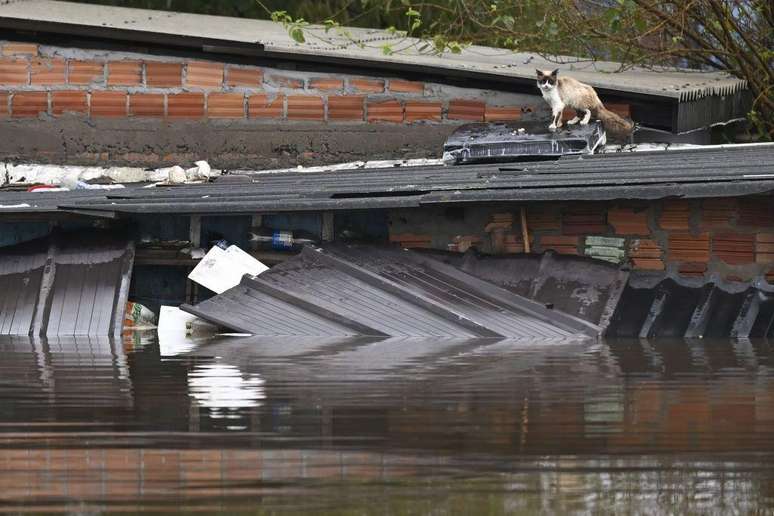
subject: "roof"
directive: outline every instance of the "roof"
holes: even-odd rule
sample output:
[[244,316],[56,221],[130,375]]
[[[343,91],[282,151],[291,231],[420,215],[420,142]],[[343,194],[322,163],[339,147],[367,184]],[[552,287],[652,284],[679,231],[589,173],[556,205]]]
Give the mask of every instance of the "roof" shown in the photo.
[[134,187],[116,190],[39,193],[11,192],[0,194],[1,213],[78,213],[104,217],[157,213],[196,214],[247,214],[281,212],[408,208],[434,205],[510,201],[592,201],[623,199],[640,199],[724,197],[764,194],[774,191],[774,144],[748,144],[638,153],[604,154],[578,157],[570,156],[557,160],[474,165],[388,168],[306,173],[293,172],[244,176],[225,176],[215,183],[169,187],[142,188]]
[[134,251],[131,242],[117,240],[106,235],[95,234],[90,237],[79,235],[62,235],[2,249],[0,255],[0,335],[75,335],[110,336],[119,334],[123,326],[123,317],[128,294]]
[[194,306],[184,305],[180,308],[204,319],[234,330],[262,336],[284,336],[348,337],[355,336],[385,337],[554,338],[559,339],[598,335],[601,331],[596,325],[555,310],[474,277],[440,261],[411,251],[392,248],[332,245],[317,250],[307,247],[298,255],[255,277],[244,276],[240,285]]
[[[105,38],[180,45],[207,51],[271,57],[290,57],[298,60],[323,61],[335,63],[359,63],[382,69],[413,69],[426,74],[455,75],[469,77],[511,79],[533,85],[535,68],[556,68],[557,64],[532,53],[514,53],[507,50],[478,46],[468,47],[459,54],[438,55],[421,50],[423,43],[414,39],[405,40],[383,30],[348,28],[354,40],[366,43],[365,49],[331,33],[325,34],[324,41],[312,38],[305,44],[297,44],[281,25],[270,21],[106,6],[49,0],[0,1],[0,27],[66,34],[89,35]],[[578,79],[599,89],[688,101],[714,95],[729,96],[746,88],[745,82],[723,73],[703,73],[678,69],[650,70],[635,68],[618,73],[621,64],[612,62],[576,62],[571,58],[561,68]],[[383,44],[401,41],[402,52],[384,56],[381,48]]]

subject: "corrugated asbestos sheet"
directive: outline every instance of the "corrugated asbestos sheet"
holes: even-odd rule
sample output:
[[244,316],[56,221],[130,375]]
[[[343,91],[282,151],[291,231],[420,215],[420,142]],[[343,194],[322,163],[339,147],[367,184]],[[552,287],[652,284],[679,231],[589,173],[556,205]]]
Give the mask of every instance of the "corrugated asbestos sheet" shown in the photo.
[[[120,214],[161,213],[198,214],[344,210],[413,207],[439,204],[508,201],[546,201],[725,197],[767,193],[774,190],[774,143],[668,151],[567,157],[554,161],[539,161],[498,164],[394,168],[339,171],[335,172],[258,174],[242,183],[222,183],[156,188],[136,188],[109,192],[102,196],[80,197],[68,202],[68,196],[59,194],[59,209],[110,217]],[[36,194],[13,194],[7,203],[34,202]]]
[[564,339],[599,335],[599,327],[498,287],[433,258],[406,250],[376,247],[331,245],[319,250],[306,247],[301,254],[254,278],[245,276],[240,285],[195,306],[183,305],[182,309],[197,316],[234,330],[261,336],[328,336],[518,338]]
[[133,244],[99,235],[92,235],[88,237],[60,234],[55,237],[0,250],[0,335],[80,335],[99,336],[118,335],[122,328],[134,255]]

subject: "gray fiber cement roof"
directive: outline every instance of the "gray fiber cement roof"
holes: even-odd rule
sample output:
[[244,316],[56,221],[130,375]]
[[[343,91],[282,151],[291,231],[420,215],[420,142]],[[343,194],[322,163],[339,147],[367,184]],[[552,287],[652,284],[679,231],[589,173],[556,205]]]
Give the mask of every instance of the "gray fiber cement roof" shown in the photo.
[[[400,38],[382,30],[351,28],[354,39],[365,44],[365,49],[331,33],[324,35],[322,28],[310,28],[307,44],[299,44],[291,39],[282,25],[270,21],[95,5],[51,0],[0,0],[0,27],[46,31],[56,26],[61,33],[87,34],[99,37],[173,43],[210,51],[241,51],[246,55],[276,57],[347,64],[361,64],[379,68],[412,69],[484,78],[512,78],[518,82],[533,81],[536,68],[545,69],[560,68],[574,77],[599,89],[688,101],[712,95],[729,95],[745,88],[745,82],[723,73],[705,73],[675,69],[656,71],[636,68],[615,74],[620,65],[613,62],[573,62],[574,58],[568,58],[566,64],[558,65],[532,53],[514,53],[507,50],[480,46],[470,46],[458,54],[437,55],[422,49],[424,44],[420,40]],[[402,49],[399,53],[384,56],[381,47],[389,42]]]
[[[585,201],[596,200],[724,197],[771,193],[774,189],[774,144],[753,144],[655,152],[595,155],[579,157],[567,156],[555,161],[541,161],[452,166],[405,167],[309,173],[293,172],[224,177],[213,183],[183,186],[110,190],[94,195],[84,195],[74,192],[0,194],[0,204],[9,206],[2,213],[12,213],[16,211],[73,212],[111,217],[122,214],[163,213],[191,214],[258,213],[418,207],[431,205],[515,201]],[[12,208],[19,203],[28,203],[30,208]]]
[[227,328],[260,336],[360,337],[419,337],[508,339],[521,338],[560,339],[595,337],[602,331],[596,325],[533,301],[470,275],[437,259],[406,250],[369,246],[330,244],[320,249],[304,248],[300,254],[255,277],[244,276],[240,285],[194,306],[182,305],[183,310]]

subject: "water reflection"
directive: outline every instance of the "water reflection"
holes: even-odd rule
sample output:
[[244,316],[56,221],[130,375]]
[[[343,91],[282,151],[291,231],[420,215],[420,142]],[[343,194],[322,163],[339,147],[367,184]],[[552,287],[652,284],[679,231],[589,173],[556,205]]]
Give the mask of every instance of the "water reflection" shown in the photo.
[[164,357],[153,336],[133,334],[120,343],[105,339],[4,339],[0,344],[0,508],[118,510],[240,510],[244,509],[391,512],[515,512],[746,512],[774,509],[774,473],[769,465],[774,449],[774,374],[768,342],[619,341],[603,343],[388,339],[285,339],[281,342],[250,338],[194,342]]

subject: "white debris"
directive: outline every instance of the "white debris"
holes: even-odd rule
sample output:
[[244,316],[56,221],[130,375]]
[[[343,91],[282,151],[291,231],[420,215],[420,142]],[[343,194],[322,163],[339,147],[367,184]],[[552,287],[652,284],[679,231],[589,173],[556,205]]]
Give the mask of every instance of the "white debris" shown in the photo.
[[197,342],[190,337],[188,329],[188,325],[198,320],[196,316],[184,312],[177,307],[167,306],[161,306],[160,309],[157,332],[161,356],[172,356],[184,353],[192,350],[197,346]]
[[[97,180],[108,181],[115,183],[166,182],[170,179],[170,170],[175,170],[176,178],[180,177],[178,170],[182,172],[183,182],[205,180],[221,175],[222,171],[217,169],[212,169],[206,161],[197,161],[195,167],[186,170],[179,166],[159,168],[151,170],[137,167],[111,167],[79,166],[36,164],[24,164],[0,163],[0,171],[5,171],[5,175],[0,175],[0,185],[13,184],[45,184],[61,186],[71,189],[79,188],[79,182],[86,184],[91,181]],[[107,188],[109,185],[89,185],[92,187]]]
[[200,285],[218,294],[222,293],[239,284],[245,274],[256,276],[267,270],[267,266],[237,246],[232,245],[226,251],[215,245],[205,256],[189,275],[188,278]]
[[23,208],[27,208],[32,207],[27,203],[19,203],[21,204],[7,205],[0,205],[0,209],[6,209]]
[[304,173],[327,172],[333,172],[346,170],[391,168],[410,167],[444,165],[443,159],[426,159],[403,159],[387,160],[355,161],[329,165],[315,166],[306,167],[300,166],[291,168],[260,170],[237,170],[229,173],[239,175],[255,175],[281,173]]
[[168,169],[168,173],[167,182],[171,184],[184,184],[187,180],[187,175],[185,170],[181,167],[177,165]]

